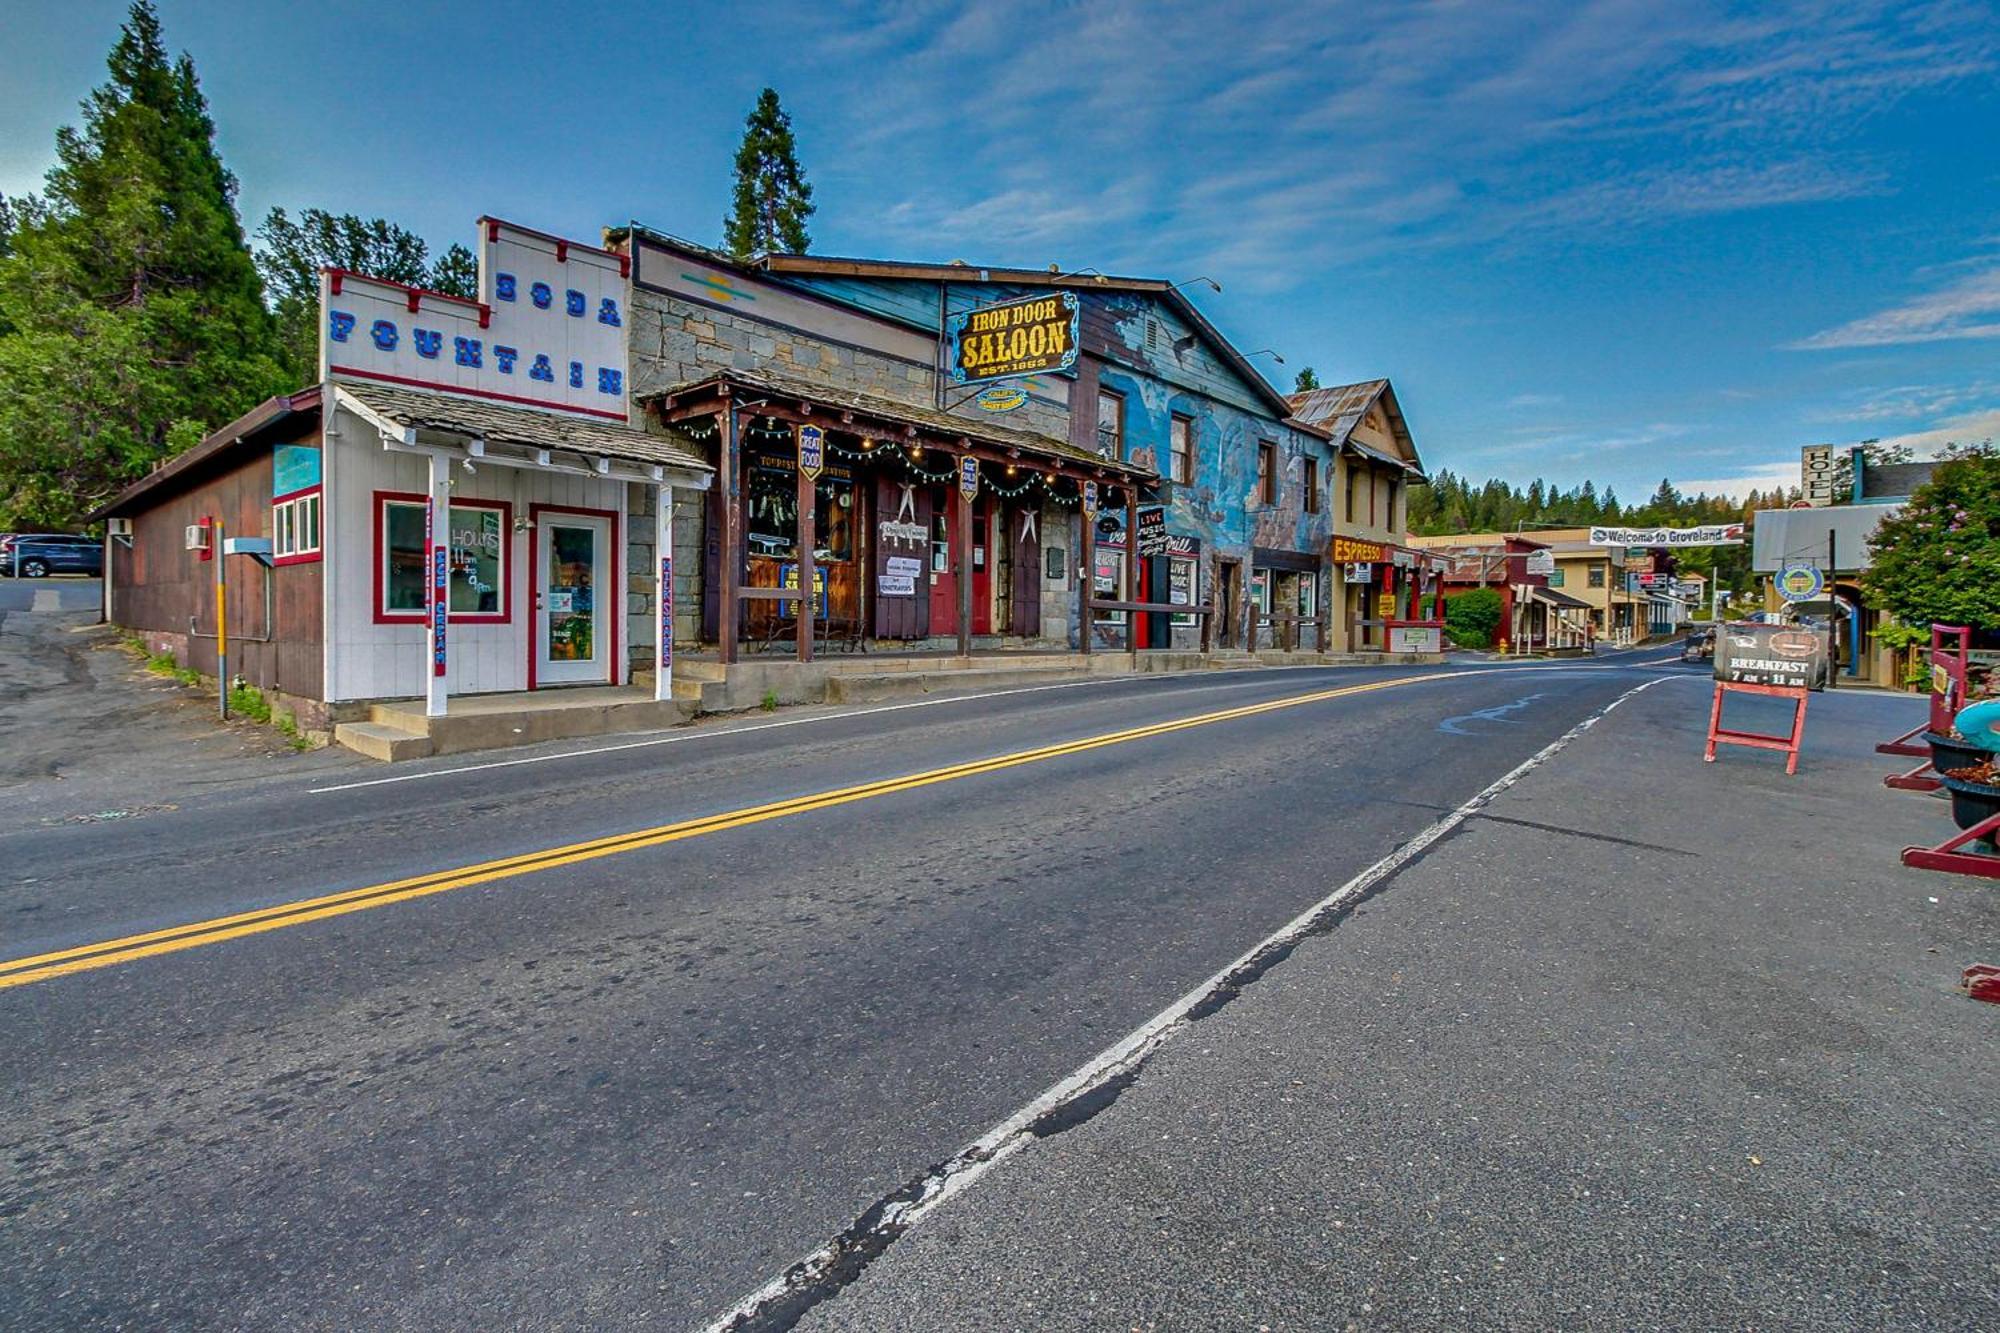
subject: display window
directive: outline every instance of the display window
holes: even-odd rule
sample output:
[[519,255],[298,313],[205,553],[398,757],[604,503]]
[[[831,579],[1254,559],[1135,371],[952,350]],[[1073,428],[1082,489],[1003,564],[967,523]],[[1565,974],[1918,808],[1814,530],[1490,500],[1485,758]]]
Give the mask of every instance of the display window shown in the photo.
[[[442,536],[447,546],[450,620],[455,623],[505,622],[511,619],[509,540],[512,507],[501,501],[453,500],[448,507]],[[381,622],[420,622],[424,616],[426,584],[425,551],[426,500],[421,495],[376,494],[376,621]]]

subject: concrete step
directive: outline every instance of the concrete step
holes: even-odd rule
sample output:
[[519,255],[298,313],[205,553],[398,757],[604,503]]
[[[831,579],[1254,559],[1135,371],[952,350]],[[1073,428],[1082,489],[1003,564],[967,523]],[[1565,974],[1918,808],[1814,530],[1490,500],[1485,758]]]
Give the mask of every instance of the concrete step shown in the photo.
[[826,678],[824,700],[828,703],[863,703],[918,697],[934,693],[1002,689],[1090,678],[1093,673],[1081,663],[1062,667],[1003,668],[942,671],[897,671],[874,674],[840,674]]
[[430,737],[378,721],[337,723],[333,731],[336,742],[368,757],[387,762],[392,762],[427,757],[434,752]]

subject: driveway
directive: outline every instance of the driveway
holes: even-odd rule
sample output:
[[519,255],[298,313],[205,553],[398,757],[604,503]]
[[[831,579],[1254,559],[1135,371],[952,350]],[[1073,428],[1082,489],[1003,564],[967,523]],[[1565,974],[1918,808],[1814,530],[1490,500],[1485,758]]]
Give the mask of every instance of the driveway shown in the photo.
[[245,723],[221,724],[211,695],[146,671],[109,626],[98,623],[100,588],[98,580],[0,580],[0,797],[0,831],[58,821],[127,818],[174,808],[189,794],[284,773],[353,766],[359,762],[343,751],[295,752],[275,728]]

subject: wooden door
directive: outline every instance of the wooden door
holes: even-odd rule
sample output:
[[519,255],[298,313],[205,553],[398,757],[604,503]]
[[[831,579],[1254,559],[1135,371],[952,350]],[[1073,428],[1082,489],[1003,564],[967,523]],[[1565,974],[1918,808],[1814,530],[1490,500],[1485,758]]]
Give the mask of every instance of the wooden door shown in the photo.
[[1015,635],[1032,638],[1040,636],[1041,584],[1041,554],[1039,536],[1041,516],[1037,507],[1028,506],[1006,514],[1006,531],[1011,536],[1012,580],[1009,631]]
[[1217,567],[1216,598],[1219,633],[1215,641],[1216,648],[1228,648],[1238,646],[1240,634],[1239,621],[1240,578],[1241,564],[1237,560],[1219,559]]
[[955,635],[958,629],[957,560],[952,509],[948,489],[933,488],[929,497],[930,509],[929,571],[930,575],[929,632],[931,636]]
[[972,629],[975,634],[990,635],[993,630],[993,529],[996,516],[992,506],[983,496],[972,516],[971,574],[973,583],[972,594]]
[[874,529],[871,539],[875,636],[884,639],[920,639],[928,635],[930,599],[928,590],[929,540],[931,529],[931,489],[888,477],[880,477],[875,481]]

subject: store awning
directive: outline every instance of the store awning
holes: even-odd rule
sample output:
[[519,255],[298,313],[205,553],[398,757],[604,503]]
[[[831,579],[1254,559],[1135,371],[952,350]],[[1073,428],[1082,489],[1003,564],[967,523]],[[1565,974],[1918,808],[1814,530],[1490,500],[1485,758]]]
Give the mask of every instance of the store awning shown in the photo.
[[1553,589],[1535,585],[1524,585],[1530,600],[1536,601],[1560,610],[1569,610],[1580,609],[1586,611],[1594,609],[1590,603]]
[[533,467],[627,480],[708,489],[714,469],[683,443],[619,422],[569,416],[531,408],[506,406],[447,394],[350,381],[335,382],[338,403],[373,423],[389,443],[415,450],[443,447],[504,466]]
[[999,462],[1035,461],[1052,472],[1079,478],[1098,476],[1130,481],[1143,491],[1162,484],[1155,470],[1107,456],[1050,435],[1016,429],[886,397],[822,385],[762,371],[731,370],[636,396],[640,403],[653,406],[668,424],[715,414],[723,404],[732,402],[752,413],[789,421],[808,421],[832,431],[848,432],[889,442],[982,455]]

